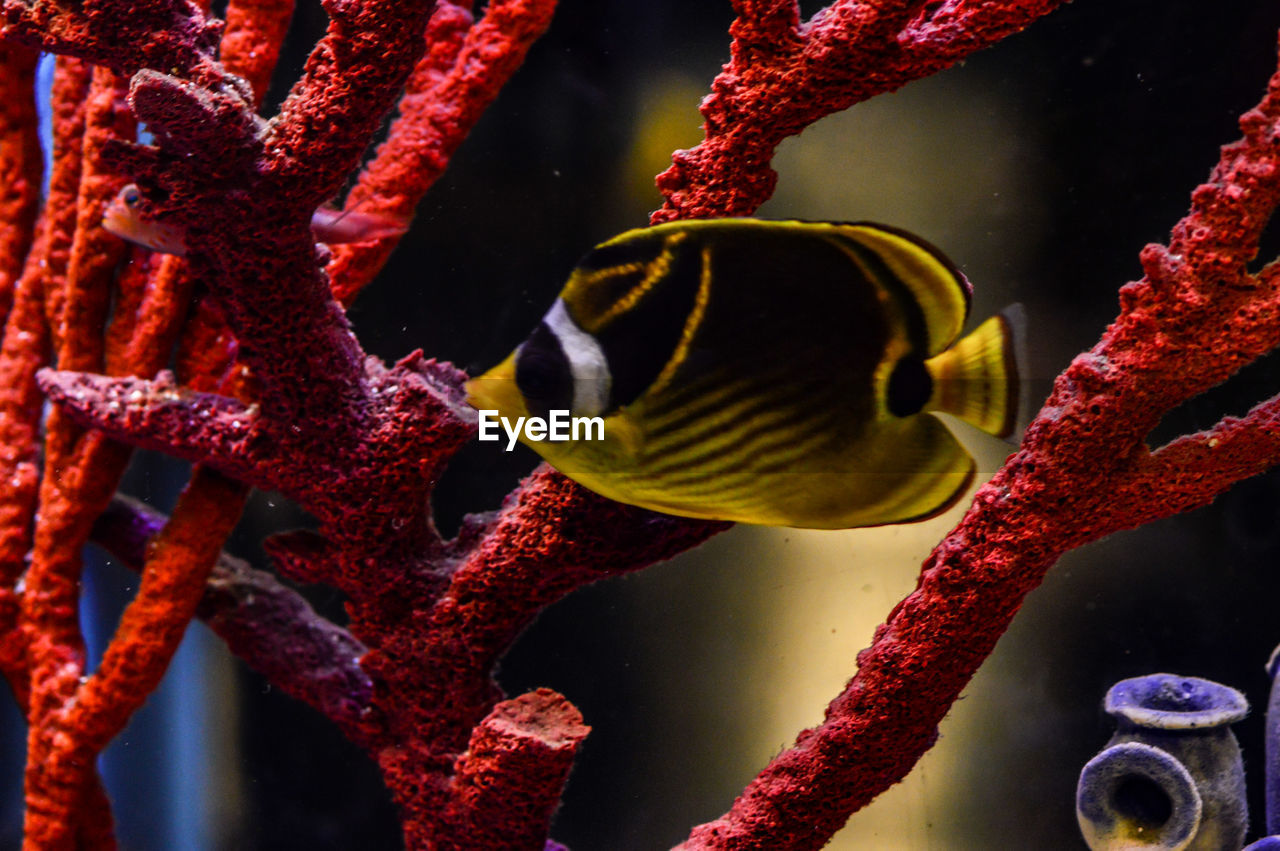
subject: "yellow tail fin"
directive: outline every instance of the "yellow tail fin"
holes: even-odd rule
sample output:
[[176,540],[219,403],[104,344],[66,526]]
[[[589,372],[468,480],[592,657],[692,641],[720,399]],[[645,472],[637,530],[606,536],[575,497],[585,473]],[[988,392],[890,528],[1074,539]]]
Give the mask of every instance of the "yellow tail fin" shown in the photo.
[[950,413],[995,436],[1006,437],[1014,432],[1019,414],[1019,365],[1024,323],[1021,305],[1014,305],[992,317],[940,354],[924,363],[933,381],[933,391],[924,409]]

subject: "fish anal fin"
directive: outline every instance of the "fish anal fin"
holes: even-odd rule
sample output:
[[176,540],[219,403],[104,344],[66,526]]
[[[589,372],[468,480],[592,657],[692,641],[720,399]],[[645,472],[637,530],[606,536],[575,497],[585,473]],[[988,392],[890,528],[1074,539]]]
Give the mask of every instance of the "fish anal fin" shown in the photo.
[[897,468],[886,471],[897,484],[882,498],[876,509],[876,516],[856,525],[881,525],[914,522],[934,517],[951,508],[970,486],[976,472],[975,462],[963,446],[940,420],[930,415],[922,414],[907,419],[893,429],[893,435],[881,435],[877,440],[880,455],[890,461]]

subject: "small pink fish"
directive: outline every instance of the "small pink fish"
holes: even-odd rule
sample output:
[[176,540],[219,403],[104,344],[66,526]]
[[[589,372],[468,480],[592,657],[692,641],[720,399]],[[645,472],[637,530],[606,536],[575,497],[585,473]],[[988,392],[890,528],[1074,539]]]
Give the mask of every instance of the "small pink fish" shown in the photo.
[[156,252],[183,256],[186,250],[182,230],[175,225],[141,218],[137,208],[141,196],[136,185],[130,184],[122,188],[105,209],[102,222],[103,228],[112,234]]
[[[141,195],[136,185],[130,184],[123,188],[105,209],[102,222],[104,229],[121,238],[157,252],[183,256],[186,250],[183,231],[178,226],[154,220],[143,219],[137,210]],[[358,211],[345,212],[322,207],[314,212],[311,223],[313,233],[319,241],[330,244],[364,242],[402,235],[408,228],[408,222],[388,215]]]
[[365,242],[399,236],[408,231],[408,222],[388,215],[354,210],[347,212],[321,207],[314,212],[311,222],[311,229],[319,241],[330,244]]

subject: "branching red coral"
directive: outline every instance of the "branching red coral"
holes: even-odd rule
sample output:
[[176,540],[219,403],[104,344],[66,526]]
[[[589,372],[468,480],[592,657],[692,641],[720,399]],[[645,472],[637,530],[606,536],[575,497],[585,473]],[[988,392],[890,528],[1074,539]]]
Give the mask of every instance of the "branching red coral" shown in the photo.
[[795,0],[735,0],[738,17],[729,30],[734,38],[730,60],[712,84],[712,93],[701,103],[706,138],[693,149],[675,152],[672,166],[657,178],[666,203],[651,216],[651,224],[685,218],[748,215],[772,195],[777,176],[769,165],[778,143],[822,117],[946,68],[968,55],[1020,30],[1061,4],[1062,0],[1010,0],[998,3],[952,0],[946,2],[837,0],[804,23]]
[[[75,612],[80,546],[97,511],[114,488],[128,453],[54,414],[47,425],[44,478],[31,567],[20,595],[13,595],[19,567],[6,571],[5,598],[22,604],[22,629],[5,635],[5,671],[25,705],[28,669],[32,685],[27,842],[57,848],[77,838],[84,848],[111,845],[109,810],[91,773],[94,754],[150,692],[161,675],[202,588],[200,560],[210,563],[239,509],[225,486],[209,488],[210,476],[197,476],[187,501],[199,505],[201,495],[217,504],[217,511],[199,512],[174,525],[154,552],[152,571],[106,656],[122,663],[106,665],[87,680],[81,677],[84,663]],[[64,365],[101,370],[104,357],[109,371],[152,373],[164,361],[186,307],[188,277],[172,264],[162,264],[153,279],[135,269],[122,276],[113,325],[104,333],[108,288],[124,246],[99,227],[103,206],[124,181],[118,173],[105,171],[101,159],[104,141],[132,134],[132,118],[122,102],[126,90],[107,68],[96,68],[89,86],[89,67],[71,59],[60,63],[54,85],[54,171],[41,242],[27,259],[30,276],[19,283],[20,300],[10,317],[3,348],[17,396],[6,410],[5,426],[13,435],[15,475],[4,523],[15,549],[29,533],[34,485],[34,421],[39,406],[25,400],[41,357],[45,324],[26,307],[43,295],[45,320],[54,327],[57,359]],[[5,609],[8,631],[16,616]]]
[[[346,206],[406,219],[444,170],[451,156],[515,70],[520,66],[528,49],[550,23],[556,0],[496,0],[487,5],[483,18],[473,26],[465,8],[444,1],[439,4],[427,32],[428,51],[414,72],[399,103],[399,115],[374,159],[367,165],[347,200]],[[395,240],[381,240],[374,243],[336,246],[329,270],[335,296],[346,303],[379,272],[394,246]]]
[[1280,267],[1273,263],[1256,275],[1247,273],[1265,225],[1280,202],[1280,70],[1262,102],[1240,119],[1245,138],[1226,147],[1208,182],[1195,190],[1190,214],[1175,227],[1169,247],[1149,246],[1141,254],[1146,277],[1121,289],[1121,313],[1093,350],[1079,356],[1057,380],[1048,402],[1027,431],[1021,448],[977,495],[969,512],[926,561],[917,590],[897,606],[858,660],[858,673],[828,709],[824,725],[807,731],[754,780],[724,818],[696,829],[683,848],[820,847],[849,814],[903,776],[935,739],[937,725],[1032,589],[1064,551],[1124,528],[1205,504],[1232,483],[1280,464],[1279,396],[1259,405],[1242,419],[1231,418],[1149,453],[1144,440],[1166,412],[1207,389],[1280,343]]
[[37,58],[37,53],[21,46],[0,44],[0,186],[4,187],[0,195],[0,316],[7,315],[12,304],[14,288],[22,270],[22,261],[32,242],[40,192],[42,166],[37,127],[33,84]]
[[[361,742],[359,724],[362,713],[371,705],[372,685],[357,661],[367,649],[344,629],[318,616],[302,597],[276,580],[270,573],[256,570],[241,560],[222,553],[214,565],[195,613],[238,655],[270,680],[272,685],[312,706],[338,725],[351,740]],[[128,497],[117,496],[95,525],[92,539],[127,566],[141,573],[149,544],[170,520]]]
[[[540,467],[491,515],[470,518],[453,542],[436,534],[427,506],[443,467],[474,430],[457,369],[413,353],[389,367],[360,350],[342,308],[382,266],[394,240],[317,250],[308,224],[313,211],[338,191],[408,81],[388,138],[348,196],[346,208],[406,218],[551,18],[553,0],[493,0],[475,23],[465,4],[358,0],[326,0],[331,23],[277,117],[257,116],[289,13],[287,2],[232,2],[220,59],[214,48],[222,24],[189,2],[3,0],[4,37],[89,60],[61,60],[55,88],[55,170],[38,240],[23,232],[27,195],[15,200],[17,231],[0,234],[0,280],[21,268],[0,354],[2,474],[14,479],[0,509],[0,666],[21,697],[29,683],[28,848],[107,847],[109,813],[92,772],[93,757],[157,681],[187,620],[198,610],[251,665],[334,720],[375,759],[403,815],[409,848],[540,846],[584,726],[575,709],[549,691],[504,701],[491,676],[502,653],[542,608],[577,587],[675,555],[725,528],[616,505]],[[1216,383],[1280,341],[1280,271],[1246,272],[1259,232],[1280,197],[1280,82],[1270,95],[1245,121],[1246,140],[1230,148],[1169,247],[1144,252],[1145,281],[1124,288],[1122,315],[1096,349],[1067,370],[1021,451],[979,496],[967,518],[929,560],[918,591],[896,609],[825,722],[763,772],[724,819],[696,830],[687,847],[816,847],[882,787],[901,777],[931,742],[939,720],[1042,573],[1064,549],[1122,527],[1201,503],[1234,481],[1280,460],[1275,402],[1149,453],[1142,442],[1164,410]],[[939,69],[1021,28],[1058,5],[1057,0],[837,2],[804,23],[794,2],[738,0],[732,56],[703,106],[707,137],[658,180],[668,200],[652,220],[749,213],[772,192],[774,147],[821,116]],[[339,588],[348,597],[349,633],[321,620],[292,593],[218,554],[245,492],[217,473],[293,497],[319,521],[318,530],[277,535],[266,544],[282,574]],[[145,579],[98,671],[86,679],[75,615],[80,546],[93,529],[129,562],[142,565]],[[108,437],[200,462],[168,526],[137,508],[107,508],[127,452]],[[97,226],[102,204],[125,179],[139,183],[144,212],[183,228],[188,255],[116,269],[122,248]],[[57,361],[38,380],[59,407],[47,426],[39,522],[32,524],[38,401],[33,385],[48,335]],[[129,76],[128,109],[155,133],[154,146],[132,141],[117,74]],[[30,54],[7,55],[14,86],[25,93]],[[0,168],[26,168],[21,159],[0,125]],[[17,585],[29,542],[35,545],[22,592]],[[176,344],[179,382],[162,373]]]

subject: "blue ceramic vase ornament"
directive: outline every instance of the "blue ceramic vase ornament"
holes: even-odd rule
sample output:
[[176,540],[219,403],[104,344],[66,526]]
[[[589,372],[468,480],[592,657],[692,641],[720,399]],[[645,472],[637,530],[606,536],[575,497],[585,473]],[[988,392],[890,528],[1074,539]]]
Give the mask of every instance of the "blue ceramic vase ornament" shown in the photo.
[[1276,680],[1280,671],[1280,645],[1273,652],[1267,663],[1266,670],[1272,683],[1265,723],[1265,802],[1266,830],[1270,835],[1248,846],[1244,851],[1280,851],[1280,683]]
[[1106,747],[1082,769],[1077,789],[1077,818],[1086,841],[1093,851],[1136,849],[1151,851],[1236,851],[1241,848],[1248,824],[1241,753],[1229,726],[1247,715],[1249,705],[1240,691],[1206,680],[1165,673],[1119,681],[1107,692],[1104,710],[1116,719],[1116,731]]
[[1280,835],[1280,684],[1277,680],[1277,676],[1280,672],[1280,646],[1276,647],[1267,663],[1266,669],[1272,684],[1265,724],[1265,812],[1267,833],[1273,836]]
[[1272,836],[1266,837],[1255,842],[1246,847],[1243,851],[1280,851],[1280,836]]

